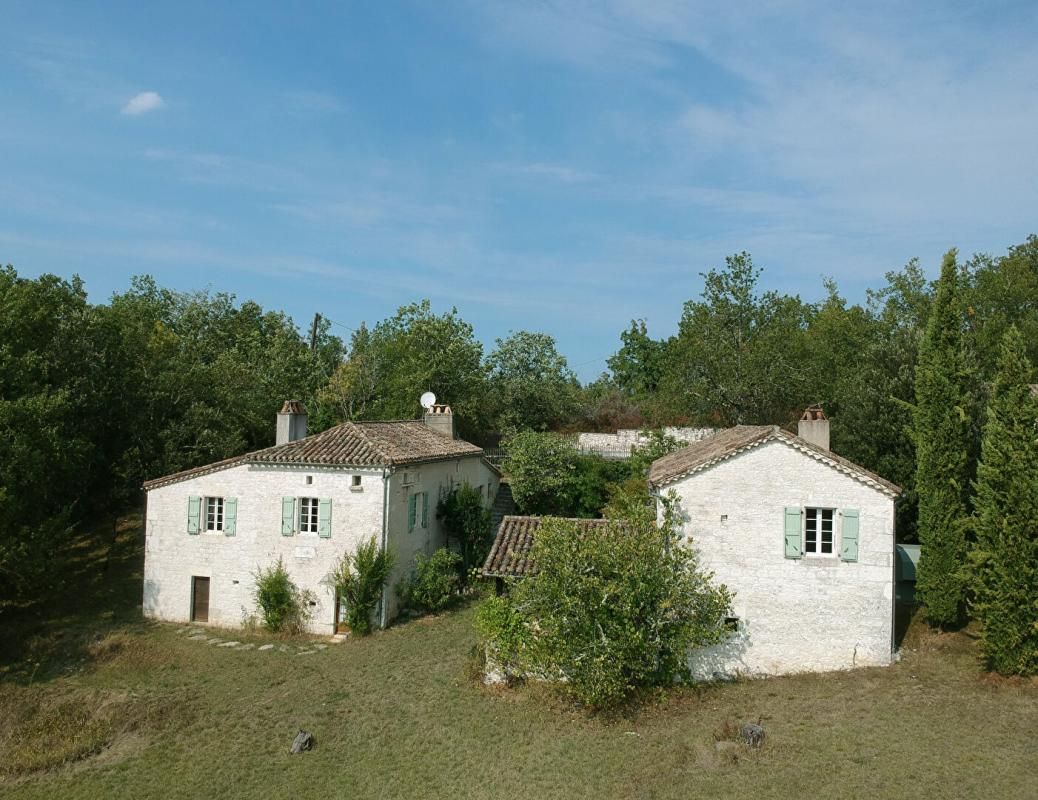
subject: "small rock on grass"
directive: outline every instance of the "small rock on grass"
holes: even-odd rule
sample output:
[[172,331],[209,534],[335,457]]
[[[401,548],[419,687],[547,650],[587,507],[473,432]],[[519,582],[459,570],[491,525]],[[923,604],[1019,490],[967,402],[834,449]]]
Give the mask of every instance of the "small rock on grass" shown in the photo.
[[248,643],[241,645],[238,649],[243,651],[246,650],[250,650],[255,649],[256,645],[252,643]]
[[263,644],[265,645],[261,645],[258,649],[260,651],[267,651],[271,650],[276,646],[273,644]]
[[327,649],[328,645],[324,644],[316,644],[315,643],[314,648],[318,650],[323,650]]
[[312,750],[316,743],[314,737],[310,732],[300,729],[292,744],[290,752],[293,754],[299,754],[306,751]]
[[318,652],[315,650],[310,649],[308,650],[302,650],[297,653],[297,655],[303,655],[312,654]]
[[229,641],[221,643],[217,646],[227,648],[233,648],[238,646],[241,643],[237,641]]

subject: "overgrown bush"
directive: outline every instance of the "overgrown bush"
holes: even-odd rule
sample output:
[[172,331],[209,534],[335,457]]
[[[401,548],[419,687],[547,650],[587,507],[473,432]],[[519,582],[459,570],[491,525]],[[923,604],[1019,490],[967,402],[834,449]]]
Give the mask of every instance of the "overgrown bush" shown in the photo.
[[613,461],[579,454],[571,440],[558,434],[522,432],[506,440],[505,447],[508,454],[506,469],[509,474],[513,496],[520,511],[525,514],[554,515],[568,517],[595,517],[608,500],[608,485],[625,479],[628,475],[628,466],[622,461]]
[[265,627],[272,632],[297,633],[302,630],[309,616],[309,603],[312,598],[312,593],[300,590],[292,581],[281,557],[273,566],[254,572],[255,587],[254,596]]
[[591,708],[615,707],[641,688],[670,685],[677,680],[689,679],[688,656],[691,648],[719,643],[727,635],[721,623],[730,606],[731,594],[724,586],[712,586],[711,575],[700,570],[695,552],[675,534],[673,515],[668,508],[662,529],[644,515],[585,530],[566,520],[548,519],[541,524],[531,554],[537,573],[514,584],[509,595],[486,600],[477,613],[477,630],[489,657],[508,673],[560,678],[560,688]]
[[467,482],[440,497],[437,508],[437,516],[443,524],[448,540],[456,542],[460,551],[462,583],[466,583],[470,568],[481,565],[489,550],[492,535],[491,526],[491,511],[485,507],[482,494]]
[[378,605],[382,592],[395,564],[395,553],[380,548],[374,536],[367,541],[359,543],[354,553],[344,553],[327,579],[327,583],[333,587],[346,606],[346,620],[353,634],[366,635],[372,632],[374,613]]
[[403,580],[396,590],[402,607],[422,612],[438,612],[448,607],[457,598],[461,585],[460,569],[462,565],[462,556],[446,548],[440,548],[430,558],[421,553],[416,556],[414,576]]

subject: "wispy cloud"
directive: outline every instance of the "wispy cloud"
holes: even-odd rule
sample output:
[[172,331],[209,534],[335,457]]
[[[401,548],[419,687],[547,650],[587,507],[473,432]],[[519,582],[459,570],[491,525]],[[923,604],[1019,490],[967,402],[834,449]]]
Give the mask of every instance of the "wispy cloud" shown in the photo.
[[579,169],[563,164],[533,162],[531,163],[499,163],[494,165],[495,169],[501,172],[524,176],[531,176],[537,178],[546,178],[551,180],[569,184],[585,183],[596,180],[600,177],[596,173]]
[[163,99],[157,92],[151,91],[145,91],[137,94],[133,97],[122,107],[121,111],[122,115],[137,116],[162,108],[165,104]]

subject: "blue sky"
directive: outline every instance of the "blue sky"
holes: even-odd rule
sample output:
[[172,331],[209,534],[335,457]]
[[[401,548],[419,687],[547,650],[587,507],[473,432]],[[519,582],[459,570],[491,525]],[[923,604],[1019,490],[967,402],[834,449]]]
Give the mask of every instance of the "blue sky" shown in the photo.
[[487,345],[516,328],[551,332],[582,379],[596,376],[631,318],[646,318],[654,336],[673,333],[684,301],[700,293],[700,274],[744,248],[764,270],[765,285],[818,300],[830,275],[853,300],[916,255],[933,274],[946,248],[997,253],[1038,230],[1038,3],[868,3],[853,12],[833,3],[549,2],[439,2],[414,3],[0,3],[0,260],[28,274],[82,275],[95,302],[127,287],[131,274],[152,273],[163,286],[224,290],[288,312],[304,327],[315,310],[346,326],[383,319],[402,304],[428,296],[439,311],[456,305]]

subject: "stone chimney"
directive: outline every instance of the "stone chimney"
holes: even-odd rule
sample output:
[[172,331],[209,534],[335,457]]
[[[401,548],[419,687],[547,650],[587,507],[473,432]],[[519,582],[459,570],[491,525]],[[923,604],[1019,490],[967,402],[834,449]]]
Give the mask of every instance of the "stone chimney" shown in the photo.
[[449,405],[443,404],[435,404],[426,409],[424,417],[425,425],[453,439],[456,437],[453,413]]
[[812,405],[805,410],[798,424],[798,436],[803,439],[827,451],[830,451],[830,424],[820,405]]
[[307,413],[303,404],[298,400],[286,400],[277,416],[276,433],[276,445],[280,445],[305,438],[307,434]]

